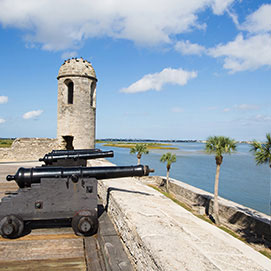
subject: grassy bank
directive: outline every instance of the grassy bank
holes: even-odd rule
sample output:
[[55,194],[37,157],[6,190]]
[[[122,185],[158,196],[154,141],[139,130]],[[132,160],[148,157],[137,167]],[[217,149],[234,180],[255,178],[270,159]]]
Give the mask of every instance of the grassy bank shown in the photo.
[[171,144],[159,143],[151,143],[137,142],[133,142],[115,141],[101,141],[97,140],[96,143],[102,143],[104,147],[105,146],[113,147],[126,148],[131,148],[135,146],[137,144],[146,144],[149,150],[154,149],[173,150],[177,150],[179,148],[175,147],[171,147],[173,146]]
[[7,148],[11,147],[12,144],[14,140],[12,139],[0,139],[0,148]]

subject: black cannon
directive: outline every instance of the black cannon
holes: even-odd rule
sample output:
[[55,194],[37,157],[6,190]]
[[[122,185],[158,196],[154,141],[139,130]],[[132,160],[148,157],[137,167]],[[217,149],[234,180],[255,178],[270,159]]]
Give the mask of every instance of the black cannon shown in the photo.
[[97,180],[102,179],[116,178],[134,176],[148,176],[151,171],[148,166],[139,165],[137,166],[123,166],[119,167],[115,166],[109,167],[77,167],[71,168],[67,167],[46,167],[24,168],[19,168],[15,175],[9,175],[6,177],[7,181],[15,180],[17,184],[20,188],[31,187],[31,183],[32,184],[40,183],[42,178],[54,179],[57,178],[70,178],[73,182],[75,179],[84,178],[96,178]]
[[46,166],[66,166],[64,167],[73,166],[87,166],[87,160],[92,159],[102,158],[113,157],[115,152],[111,151],[103,151],[96,149],[94,150],[96,151],[90,150],[75,150],[71,151],[53,152],[47,154],[42,158],[38,160],[44,162]]
[[20,188],[15,192],[11,192],[3,198],[0,204],[0,234],[6,238],[15,238],[21,236],[24,229],[24,223],[29,221],[40,220],[49,220],[70,219],[73,230],[78,235],[93,235],[97,230],[98,225],[97,210],[97,180],[102,179],[136,176],[146,176],[153,171],[147,166],[140,165],[136,166],[110,167],[48,167],[20,168],[15,175],[8,175],[6,180],[10,181],[14,180]]
[[96,149],[81,149],[65,150],[52,150],[51,154],[50,152],[49,154],[59,155],[68,154],[86,153],[99,152],[102,150],[100,149],[94,148]]

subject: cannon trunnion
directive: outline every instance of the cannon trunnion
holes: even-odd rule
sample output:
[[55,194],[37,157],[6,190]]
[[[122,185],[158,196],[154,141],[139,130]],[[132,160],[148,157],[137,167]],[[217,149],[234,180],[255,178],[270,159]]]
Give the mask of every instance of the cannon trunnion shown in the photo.
[[15,180],[19,188],[16,192],[7,193],[0,203],[0,234],[6,238],[15,238],[21,236],[24,228],[24,223],[28,221],[43,220],[47,220],[70,219],[73,230],[78,235],[91,235],[95,233],[98,227],[97,206],[97,180],[101,179],[116,178],[134,176],[147,176],[151,171],[148,166],[110,167],[57,167],[49,166],[30,168],[19,168],[16,174],[7,176],[8,181]]

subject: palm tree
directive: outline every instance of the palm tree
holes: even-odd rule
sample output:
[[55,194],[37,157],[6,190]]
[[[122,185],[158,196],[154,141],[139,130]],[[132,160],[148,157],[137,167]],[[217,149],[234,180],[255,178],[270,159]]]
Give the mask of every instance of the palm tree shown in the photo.
[[139,143],[138,142],[135,146],[130,149],[130,154],[135,154],[136,152],[138,160],[138,165],[140,164],[140,160],[142,156],[142,154],[148,154],[149,152],[147,148],[147,144]]
[[167,162],[167,168],[166,185],[166,189],[168,193],[169,189],[168,191],[169,178],[169,174],[170,168],[172,163],[176,162],[176,155],[169,152],[167,153],[162,155],[161,159],[160,157],[160,162]]
[[210,154],[215,154],[216,166],[215,184],[214,187],[214,202],[213,213],[214,213],[213,217],[215,221],[215,223],[220,224],[219,219],[218,193],[219,179],[219,178],[221,163],[222,165],[223,158],[222,154],[226,153],[227,154],[231,154],[231,152],[236,150],[236,143],[234,140],[227,137],[219,136],[214,136],[212,137],[208,137],[206,143],[205,147],[205,151]]
[[252,146],[250,151],[254,152],[256,163],[257,165],[261,164],[268,163],[270,168],[271,168],[271,137],[270,133],[267,133],[266,136],[267,140],[265,143],[261,144],[261,143],[254,140],[252,144],[250,145]]

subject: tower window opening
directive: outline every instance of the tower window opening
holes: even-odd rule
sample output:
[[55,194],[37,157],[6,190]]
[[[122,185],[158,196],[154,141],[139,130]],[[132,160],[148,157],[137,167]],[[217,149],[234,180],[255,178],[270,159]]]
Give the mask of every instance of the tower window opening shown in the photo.
[[73,104],[73,98],[74,86],[73,82],[69,82],[68,85],[68,104]]
[[91,86],[90,87],[90,106],[95,108],[96,106],[96,82],[92,82]]
[[74,83],[69,79],[65,80],[64,82],[67,87],[67,103],[69,104],[73,104],[74,88]]

